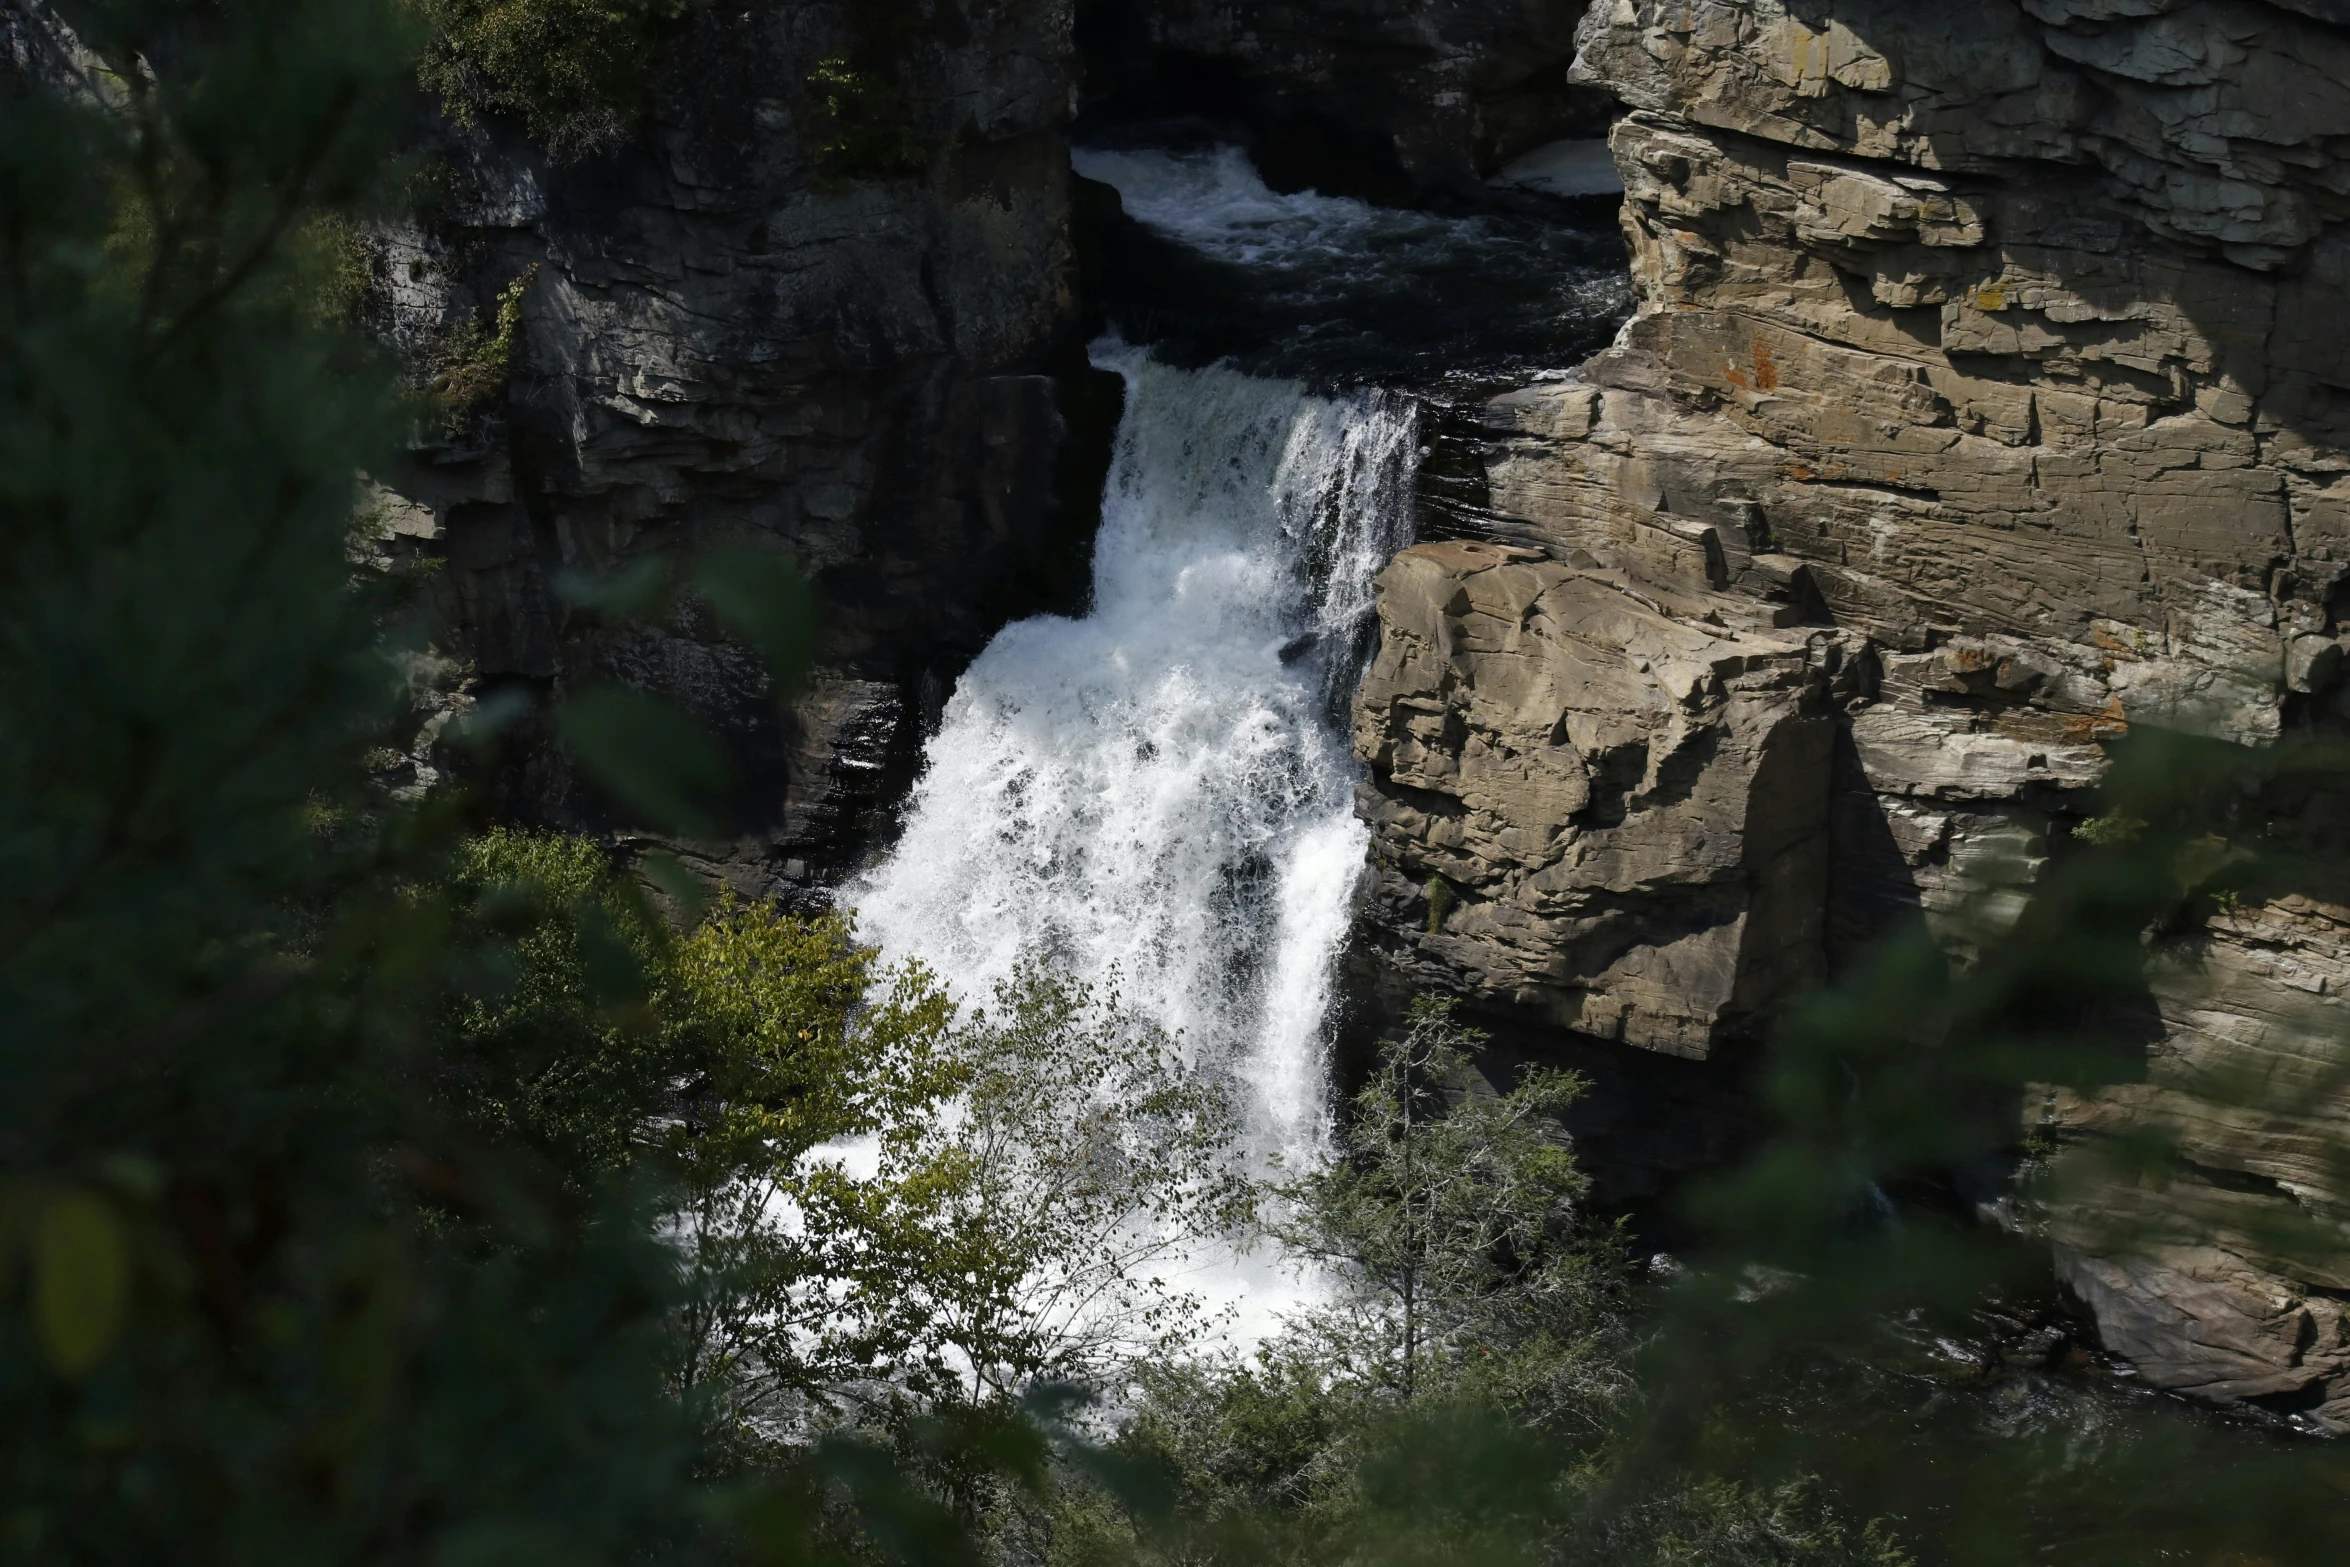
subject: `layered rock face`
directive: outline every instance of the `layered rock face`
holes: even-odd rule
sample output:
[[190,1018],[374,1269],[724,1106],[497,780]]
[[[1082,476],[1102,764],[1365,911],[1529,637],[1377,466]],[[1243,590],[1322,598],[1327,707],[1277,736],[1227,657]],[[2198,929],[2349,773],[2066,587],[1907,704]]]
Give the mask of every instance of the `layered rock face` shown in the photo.
[[1827,788],[1835,734],[1825,702],[1837,643],[1723,625],[1696,596],[1660,600],[1620,569],[1558,562],[1535,550],[1454,541],[1408,550],[1381,578],[1382,647],[1358,700],[1357,746],[1378,780],[1363,793],[1401,916],[1423,905],[1422,938],[1407,964],[1450,969],[1482,995],[1504,998],[1574,1031],[1702,1060],[1720,1031],[1753,1025],[1822,975],[1820,922],[1828,871]]
[[[1576,74],[1629,106],[1613,134],[1640,314],[1575,380],[1528,389],[1493,406],[1496,547],[1422,546],[1390,570],[1381,607],[1387,644],[1359,709],[1384,942],[1406,969],[1629,1045],[1700,1056],[1748,1038],[1772,1001],[1900,922],[2014,907],[2103,772],[2102,739],[2152,724],[2256,746],[2340,715],[2338,623],[2350,534],[2350,6],[2245,0],[1599,0],[1583,20]],[[2154,1208],[2220,1216],[2216,1234],[2106,1255],[2087,1209],[2057,1229],[2063,1267],[2153,1383],[2350,1418],[2345,1286],[2262,1253],[2259,1216],[2348,1197],[2311,1153],[2324,1126],[2246,1109],[2219,1091],[2225,1076],[2338,1088],[2350,900],[2316,864],[2295,896],[2219,918],[2152,982],[2163,1025],[2142,1084],[2035,1109],[2071,1136],[2166,1119],[2197,1176]]]
[[1242,117],[1256,132],[1258,165],[1276,189],[1312,188],[1397,202],[1479,193],[1482,178],[1517,155],[1561,137],[1598,135],[1611,112],[1606,93],[1568,81],[1579,9],[1547,0],[1428,0],[1410,5],[1374,0],[1087,0],[1079,26],[1088,59],[1087,97],[1121,111],[1204,110]]
[[[446,187],[435,211],[392,235],[378,266],[392,335],[427,363],[519,282],[509,387],[483,411],[432,437],[385,483],[384,530],[399,547],[440,561],[441,650],[419,670],[431,709],[413,764],[439,766],[432,742],[446,711],[502,689],[542,702],[601,679],[658,692],[719,730],[742,765],[737,842],[684,850],[746,891],[805,901],[855,859],[915,765],[925,712],[1002,621],[1082,591],[1086,535],[1115,410],[1083,363],[1063,130],[1073,105],[1068,0],[937,0],[881,61],[871,59],[872,18],[853,5],[773,3],[697,12],[654,64],[649,124],[623,149],[561,165],[507,137],[462,137],[445,149]],[[659,554],[681,559],[724,543],[790,552],[813,577],[825,607],[816,674],[780,713],[759,660],[686,606],[652,626],[595,614],[564,583],[608,581]],[[612,819],[528,723],[507,747],[496,802],[506,814],[578,823]],[[887,120],[882,167],[859,167],[826,94],[866,92],[855,112]],[[847,65],[863,74],[847,90],[814,78]]]

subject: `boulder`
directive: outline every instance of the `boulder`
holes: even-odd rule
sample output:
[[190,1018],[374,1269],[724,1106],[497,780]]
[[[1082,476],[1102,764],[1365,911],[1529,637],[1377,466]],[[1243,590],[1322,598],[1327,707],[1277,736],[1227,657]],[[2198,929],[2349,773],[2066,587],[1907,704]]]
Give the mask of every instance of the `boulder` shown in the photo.
[[1834,740],[1820,646],[1675,616],[1614,570],[1575,567],[1508,547],[1458,542],[1419,546],[1402,553],[1379,579],[1382,646],[1356,702],[1356,746],[1371,771],[1361,808],[1374,827],[1381,904],[1395,911],[1400,962],[1452,988],[1508,1001],[1576,1032],[1698,1060],[1823,977],[1828,778]]

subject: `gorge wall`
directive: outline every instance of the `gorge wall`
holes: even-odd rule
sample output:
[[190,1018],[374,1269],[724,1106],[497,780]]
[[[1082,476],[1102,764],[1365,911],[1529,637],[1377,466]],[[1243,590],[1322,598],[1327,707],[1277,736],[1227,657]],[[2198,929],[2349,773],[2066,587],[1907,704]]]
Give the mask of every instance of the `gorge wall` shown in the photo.
[[[1598,0],[1581,22],[1575,80],[1607,87],[1628,110],[1612,132],[1640,310],[1614,347],[1568,378],[1493,403],[1494,539],[1412,549],[1382,579],[1383,650],[1357,707],[1365,812],[1377,826],[1374,938],[1397,970],[1589,1039],[1734,1069],[1771,1010],[1901,920],[1924,918],[1961,942],[1960,914],[2017,905],[2103,773],[2102,739],[2150,724],[2254,746],[2343,718],[2341,613],[2350,546],[2350,6],[2318,0],[1992,0],[1952,7],[1879,0]],[[2160,1024],[2140,1083],[2032,1107],[2059,1137],[2169,1123],[2194,1174],[2163,1195],[2115,1190],[2093,1205],[2155,1221],[2153,1242],[2106,1256],[2085,1211],[2055,1221],[2060,1270],[2150,1384],[2350,1421],[2350,1285],[2265,1250],[2262,1217],[2350,1197],[2313,1152],[2341,1123],[2247,1109],[2216,1084],[2321,1085],[2344,1063],[2350,895],[2314,858],[2298,887],[2226,910],[2150,972]]]
[[[2104,775],[2103,739],[2150,724],[2254,746],[2346,718],[2341,627],[2350,532],[2350,5],[2337,0],[1453,0],[1407,7],[1384,0],[930,0],[888,70],[916,156],[876,175],[832,168],[818,67],[860,49],[857,6],[765,3],[699,12],[656,62],[642,137],[565,164],[502,132],[447,133],[445,193],[377,257],[390,331],[424,361],[522,281],[511,381],[479,414],[428,435],[378,498],[387,551],[425,561],[446,634],[416,668],[423,723],[387,782],[428,783],[450,714],[509,692],[535,705],[607,677],[665,693],[721,730],[745,765],[736,842],[679,847],[742,890],[807,903],[841,878],[904,791],[935,704],[996,625],[1080,592],[1114,396],[1082,362],[1085,311],[1065,136],[1072,116],[1190,111],[1240,120],[1273,184],[1336,183],[1378,200],[1475,203],[1498,166],[1552,138],[1611,132],[1640,312],[1609,352],[1490,404],[1485,532],[1406,550],[1381,579],[1382,645],[1354,712],[1374,846],[1360,929],[1385,986],[1463,993],[1513,1048],[1582,1064],[1600,1081],[1577,1135],[1607,1194],[1634,1198],[1735,1149],[1757,1043],[1778,1011],[1903,921],[1925,919],[1962,947],[1967,919],[2019,905]],[[2084,1224],[2054,1234],[2064,1274],[2151,1383],[2350,1419],[2350,1278],[2316,1277],[2262,1250],[2266,1215],[2337,1201],[2321,1124],[2250,1114],[2210,1088],[2228,1073],[2318,1085],[2340,1062],[2350,896],[2314,861],[2301,887],[2224,911],[2151,980],[2160,1029],[2141,1083],[2032,1108],[2060,1136],[2176,1121],[2195,1175],[2166,1194],[2108,1193],[2115,1211],[2195,1216],[2198,1238],[2109,1255]],[[604,620],[561,585],[728,540],[793,552],[828,606],[814,679],[779,712],[753,654],[689,613],[658,630]],[[624,829],[525,720],[491,783],[506,814]]]
[[[375,260],[383,328],[427,368],[490,326],[509,288],[519,308],[507,376],[477,408],[421,434],[410,463],[380,479],[380,528],[393,554],[441,563],[430,582],[441,633],[416,670],[423,720],[410,756],[385,761],[394,786],[428,781],[451,762],[439,740],[449,715],[487,697],[524,698],[533,716],[579,686],[609,678],[655,691],[716,729],[742,764],[734,843],[677,845],[687,861],[752,893],[808,902],[852,864],[912,776],[923,726],[961,667],[1005,619],[1079,596],[1117,384],[1085,367],[1065,135],[1076,77],[1068,0],[936,0],[878,45],[873,7],[772,1],[696,11],[650,62],[645,123],[612,145],[563,161],[507,130],[435,131],[438,196],[416,220],[390,230]],[[812,576],[825,610],[813,677],[779,710],[758,657],[686,606],[658,627],[599,616],[563,585],[726,543],[790,552]],[[625,829],[528,716],[510,734],[490,784],[501,815]]]

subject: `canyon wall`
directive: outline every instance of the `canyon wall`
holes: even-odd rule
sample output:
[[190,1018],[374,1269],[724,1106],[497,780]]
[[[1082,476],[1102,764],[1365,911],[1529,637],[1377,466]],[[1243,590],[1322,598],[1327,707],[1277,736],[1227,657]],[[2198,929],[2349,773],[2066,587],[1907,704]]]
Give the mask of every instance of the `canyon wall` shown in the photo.
[[[877,56],[875,15],[854,4],[760,4],[696,11],[651,62],[646,122],[610,147],[562,162],[508,131],[441,129],[429,148],[439,190],[425,213],[387,233],[375,257],[381,326],[427,370],[490,331],[508,290],[518,310],[506,378],[467,413],[422,431],[410,462],[379,479],[379,526],[390,554],[445,566],[430,576],[440,632],[416,668],[424,721],[408,757],[385,759],[392,785],[425,784],[451,761],[438,737],[450,714],[490,697],[540,713],[568,691],[608,678],[655,691],[716,729],[742,764],[734,843],[678,845],[689,862],[750,892],[806,903],[855,861],[912,775],[924,720],[1003,620],[1079,596],[1117,391],[1084,365],[1066,143],[1076,70],[1068,0],[935,0]],[[825,609],[814,676],[779,710],[759,658],[686,606],[657,626],[599,615],[577,589],[661,555],[683,558],[723,543],[789,552],[812,574]],[[527,716],[510,734],[490,783],[503,816],[625,828]]]
[[[1575,73],[1626,105],[1612,135],[1640,309],[1615,346],[1570,378],[1492,404],[1495,542],[1413,549],[1383,579],[1384,649],[1358,704],[1365,814],[1377,825],[1376,938],[1402,971],[1629,1048],[1733,1062],[1775,1003],[1905,919],[1926,918],[1963,946],[1962,920],[2016,907],[2104,771],[2102,740],[2150,724],[2256,747],[2344,717],[2339,620],[2350,553],[2350,6],[2331,0],[1597,0],[1582,22]],[[2055,1223],[2060,1270],[2151,1384],[2350,1421],[2350,1282],[2268,1254],[2262,1221],[2350,1197],[2314,1152],[2341,1126],[2350,895],[2316,856],[2296,887],[2224,910],[2153,966],[2155,1029],[2142,1082],[2031,1107],[2050,1136],[2172,1125],[2190,1174],[2162,1195],[2115,1190]],[[2336,1120],[2250,1110],[2223,1083],[2329,1087]],[[2152,1223],[2150,1242],[2117,1252],[2088,1220],[2095,1209]]]
[[[2350,553],[2350,5],[2248,0],[1653,0],[1232,4],[934,0],[886,69],[912,153],[885,170],[840,170],[818,71],[861,47],[854,6],[765,4],[697,14],[654,66],[649,121],[627,146],[563,164],[503,133],[447,133],[441,198],[376,258],[388,330],[425,363],[520,285],[509,382],[479,411],[430,432],[378,496],[386,552],[426,562],[445,635],[416,665],[424,723],[386,781],[421,786],[447,761],[440,726],[464,706],[618,679],[664,693],[721,730],[746,766],[734,844],[679,846],[709,874],[787,902],[811,902],[861,854],[912,774],[926,718],[996,624],[1078,594],[1114,396],[1087,369],[1064,132],[1080,91],[1103,114],[1195,110],[1245,121],[1276,184],[1342,183],[1377,199],[1451,201],[1543,139],[1613,127],[1640,313],[1610,352],[1490,405],[1490,536],[1408,550],[1382,580],[1382,645],[1355,712],[1375,854],[1363,928],[1388,984],[1469,995],[1507,1043],[1592,1069],[1577,1136],[1608,1194],[1634,1197],[1736,1148],[1757,1043],[1778,1011],[1903,921],[1926,919],[1963,955],[1967,921],[2016,907],[2090,805],[2111,737],[2150,723],[2253,746],[2344,719],[2338,615]],[[2211,1086],[2245,1072],[2280,1085],[2326,1083],[2350,964],[2350,901],[2314,859],[2302,886],[2223,910],[2151,975],[2158,1026],[2143,1082],[2031,1107],[2052,1136],[2181,1125],[2190,1176],[2163,1195],[2110,1191],[2092,1209],[2181,1228],[2179,1241],[2114,1252],[2083,1213],[2054,1234],[2062,1271],[2152,1383],[2350,1419],[2350,1285],[2264,1252],[2265,1219],[2339,1197],[2317,1152],[2337,1126],[2247,1112]],[[816,676],[779,711],[753,654],[687,611],[656,629],[603,618],[575,585],[727,541],[787,551],[810,566],[827,607]],[[620,828],[526,717],[490,781],[507,815]]]

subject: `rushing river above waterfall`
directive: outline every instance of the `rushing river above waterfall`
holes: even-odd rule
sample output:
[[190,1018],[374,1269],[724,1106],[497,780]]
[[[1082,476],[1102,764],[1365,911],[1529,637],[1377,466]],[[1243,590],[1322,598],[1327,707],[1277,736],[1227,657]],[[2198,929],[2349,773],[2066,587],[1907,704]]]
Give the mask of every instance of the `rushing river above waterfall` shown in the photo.
[[1257,375],[1295,378],[1320,391],[1374,385],[1405,391],[1420,405],[1423,448],[1414,513],[1423,536],[1484,533],[1490,516],[1483,462],[1486,398],[1565,374],[1610,341],[1631,310],[1631,294],[1612,199],[1559,200],[1497,191],[1490,211],[1438,212],[1377,207],[1351,198],[1269,190],[1241,148],[1209,141],[1096,147],[1076,153],[1078,174],[1116,192],[1123,219],[1107,234],[1101,293],[1113,329],[1170,363],[1188,367],[1216,363]]
[[[1337,975],[1368,835],[1355,816],[1346,712],[1372,642],[1372,578],[1412,537],[1430,425],[1462,391],[1530,377],[1546,352],[1569,364],[1611,332],[1623,295],[1612,238],[1522,218],[1444,217],[1265,187],[1237,147],[1081,152],[1079,172],[1117,187],[1128,215],[1177,265],[1115,280],[1117,327],[1148,344],[1105,339],[1093,357],[1126,383],[1085,613],[1009,625],[965,673],[944,709],[891,853],[845,892],[865,934],[894,959],[919,959],[974,1005],[1026,963],[1060,964],[1183,1039],[1190,1060],[1228,1084],[1259,1170],[1306,1167],[1324,1154],[1333,1108],[1328,1068]],[[1242,1336],[1261,1328],[1298,1287],[1262,1261],[1205,1260],[1201,1292],[1236,1310]]]
[[1371,383],[1404,388],[1451,403],[1562,374],[1607,342],[1629,309],[1629,288],[1612,210],[1568,203],[1457,214],[1377,207],[1351,198],[1271,191],[1238,146],[1211,143],[1185,147],[1103,147],[1077,153],[1078,174],[1114,188],[1143,240],[1114,250],[1105,292],[1119,329],[1182,363],[1214,358],[1255,373],[1299,377],[1318,387]]

